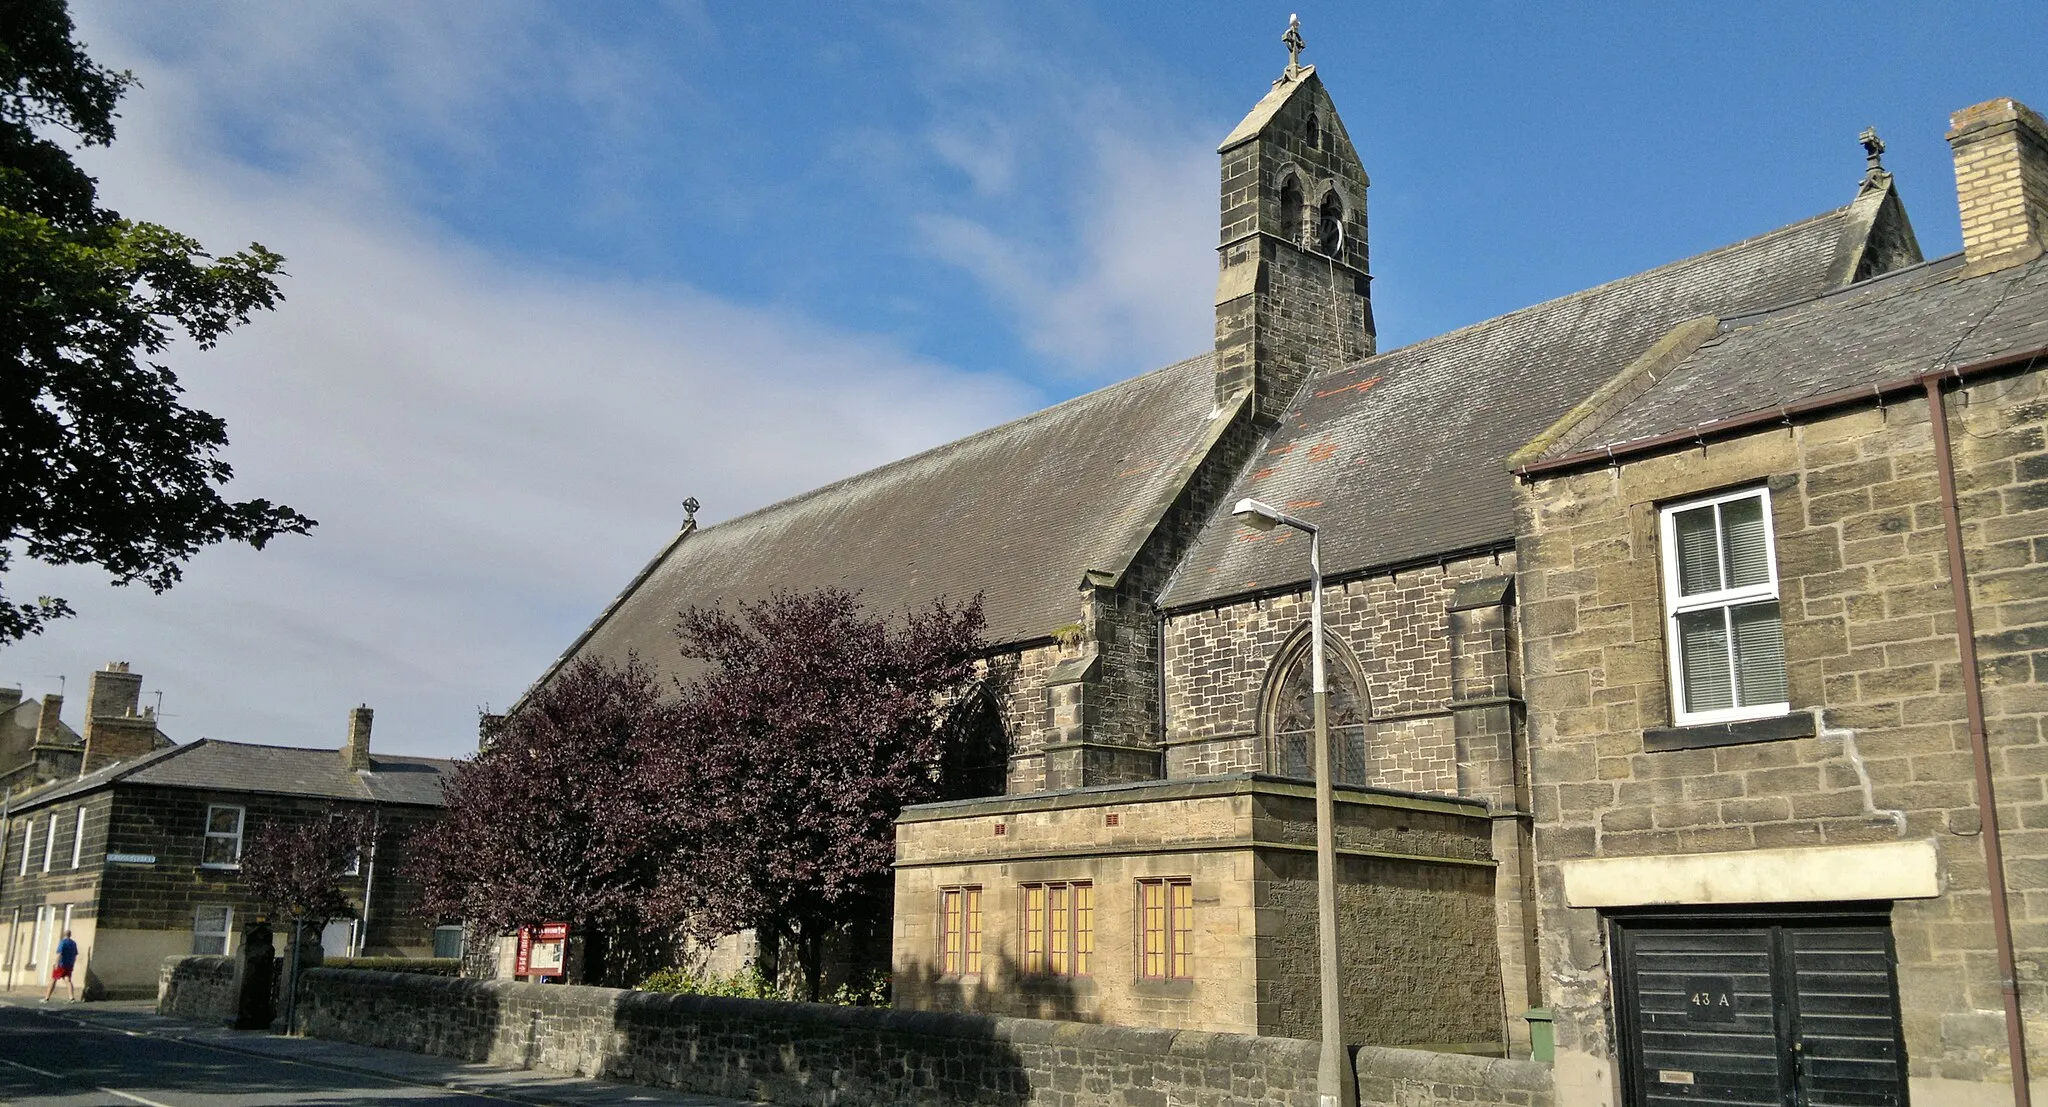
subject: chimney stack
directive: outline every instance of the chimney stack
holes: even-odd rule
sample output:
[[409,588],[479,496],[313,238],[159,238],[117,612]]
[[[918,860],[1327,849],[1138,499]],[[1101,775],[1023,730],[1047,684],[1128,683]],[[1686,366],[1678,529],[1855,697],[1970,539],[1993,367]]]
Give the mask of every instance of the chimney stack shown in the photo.
[[35,741],[35,745],[63,745],[60,717],[64,697],[60,694],[45,694],[41,700]]
[[90,675],[83,732],[84,754],[80,769],[81,775],[105,766],[145,755],[154,751],[157,733],[153,717],[138,714],[137,710],[143,676],[129,671],[128,662],[110,662]]
[[129,662],[108,662],[102,669],[91,674],[88,682],[86,724],[89,733],[93,718],[101,717],[124,718],[136,715],[143,678],[141,674],[131,673]]
[[369,749],[374,710],[364,704],[350,711],[347,742],[342,751],[345,768],[350,771],[367,771],[371,766]]
[[24,694],[20,688],[0,688],[0,716],[10,712],[20,705]]
[[2036,112],[2010,98],[1998,98],[1955,112],[1947,138],[1953,152],[1966,261],[1973,270],[1990,271],[2033,260],[2048,246],[2048,125]]

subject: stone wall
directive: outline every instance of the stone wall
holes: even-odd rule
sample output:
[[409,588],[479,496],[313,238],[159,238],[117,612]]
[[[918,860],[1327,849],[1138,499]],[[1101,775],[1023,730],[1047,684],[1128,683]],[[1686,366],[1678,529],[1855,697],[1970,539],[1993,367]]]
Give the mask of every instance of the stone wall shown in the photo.
[[[1587,1105],[1609,1101],[1614,1051],[1604,929],[1598,911],[1567,906],[1559,864],[1577,859],[1822,847],[1860,843],[1932,840],[1944,893],[1893,904],[1891,918],[1913,1095],[1992,1095],[2007,1082],[2000,997],[1928,405],[1913,399],[1538,482],[1526,497],[1519,591],[1523,603],[1545,972],[1557,1023],[1560,1087]],[[2044,744],[2048,657],[2048,448],[2042,431],[2048,390],[2035,374],[1977,383],[1948,399],[1987,719],[2020,957],[2029,1053],[2048,1050],[2048,1013],[2038,981],[2048,911],[2048,744]],[[1660,503],[1760,482],[1771,490],[1792,717],[1806,734],[1704,748],[1650,748],[1644,733],[1671,723],[1657,531]]]
[[[1325,622],[1332,662],[1362,686],[1372,786],[1459,795],[1459,754],[1454,719],[1454,641],[1449,608],[1459,585],[1512,573],[1512,560],[1480,557],[1325,586]],[[1168,777],[1205,772],[1274,771],[1261,736],[1275,663],[1291,656],[1307,626],[1311,597],[1306,590],[1172,615],[1166,624]],[[1479,631],[1487,648],[1464,662],[1476,685],[1498,679],[1505,692],[1506,638],[1500,626],[1486,626]]]
[[217,1025],[230,1019],[235,1013],[234,958],[222,956],[185,955],[165,958],[161,964],[157,997],[159,1014],[194,1022]]
[[[897,1004],[915,1008],[1281,1036],[1308,1034],[1317,1011],[1312,788],[1300,783],[1244,774],[912,807],[899,819],[894,951]],[[1496,866],[1491,859],[1493,824],[1477,803],[1346,788],[1338,789],[1339,907],[1348,993],[1347,1040],[1402,1045],[1465,1045],[1501,1042],[1500,961],[1494,950]],[[1093,965],[1086,976],[1054,976],[1021,971],[1023,883],[1086,882],[1093,888]],[[1188,979],[1142,981],[1135,953],[1139,879],[1188,879],[1192,896],[1192,970]],[[973,975],[940,972],[940,892],[955,886],[981,889],[983,970]]]
[[1555,1101],[1551,1066],[1531,1062],[1365,1046],[1357,1051],[1354,1058],[1361,1107],[1540,1107],[1551,1107]]
[[[1302,1040],[855,1008],[319,969],[307,974],[297,1029],[317,1037],[521,1067],[532,1067],[798,1107],[918,1104],[1090,1107],[1097,1105],[1234,1104],[1243,1107],[1314,1107],[1317,1045]],[[1365,1107],[1549,1107],[1542,1066],[1373,1048],[1359,1054]]]

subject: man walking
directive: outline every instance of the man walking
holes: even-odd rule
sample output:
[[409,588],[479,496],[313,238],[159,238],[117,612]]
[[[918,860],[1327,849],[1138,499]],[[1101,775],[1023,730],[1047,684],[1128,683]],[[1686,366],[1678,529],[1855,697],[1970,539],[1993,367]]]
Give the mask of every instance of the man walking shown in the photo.
[[73,971],[78,955],[78,947],[67,928],[55,950],[55,962],[48,987],[41,1002],[47,1002],[52,998],[57,981],[62,980],[66,985],[70,1001],[77,1002],[76,988],[73,979]]

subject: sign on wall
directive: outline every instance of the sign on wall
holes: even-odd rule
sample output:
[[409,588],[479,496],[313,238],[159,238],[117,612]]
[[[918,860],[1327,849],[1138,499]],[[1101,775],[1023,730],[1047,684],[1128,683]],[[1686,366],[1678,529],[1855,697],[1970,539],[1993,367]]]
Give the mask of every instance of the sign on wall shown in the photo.
[[517,938],[514,975],[548,977],[564,975],[569,924],[561,922],[519,927]]

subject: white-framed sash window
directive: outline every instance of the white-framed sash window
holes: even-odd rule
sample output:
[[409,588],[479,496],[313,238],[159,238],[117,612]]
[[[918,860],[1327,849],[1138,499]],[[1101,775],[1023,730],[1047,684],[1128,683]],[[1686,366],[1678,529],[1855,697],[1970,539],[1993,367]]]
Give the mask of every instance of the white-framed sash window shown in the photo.
[[230,951],[234,909],[226,905],[200,905],[195,909],[192,950],[194,954],[209,955],[225,955]]
[[42,872],[47,873],[51,871],[55,854],[55,844],[60,815],[53,811],[48,817],[42,862]]
[[77,810],[74,828],[73,846],[71,855],[70,868],[75,870],[81,867],[86,829],[87,815],[87,808],[83,804]]
[[1761,487],[1667,505],[1660,514],[1674,722],[1680,725],[1707,724],[1781,715],[1788,711],[1784,641],[1769,491]]
[[241,807],[230,805],[210,805],[207,809],[205,834],[201,864],[204,868],[239,868],[245,810]]

